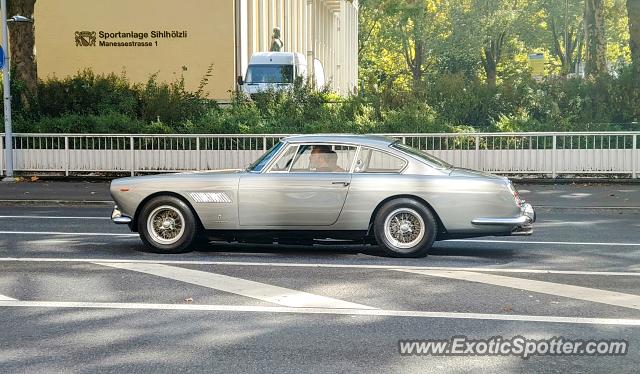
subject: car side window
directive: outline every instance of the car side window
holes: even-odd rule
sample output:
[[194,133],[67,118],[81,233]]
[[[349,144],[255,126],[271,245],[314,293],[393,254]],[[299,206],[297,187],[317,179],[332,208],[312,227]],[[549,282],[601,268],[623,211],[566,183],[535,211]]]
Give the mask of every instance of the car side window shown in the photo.
[[293,145],[290,145],[279,158],[271,167],[268,172],[284,172],[288,171],[292,163],[293,159],[298,147]]
[[353,146],[325,144],[306,144],[300,146],[297,153],[292,167],[289,172],[321,172],[344,173],[349,172],[352,163],[356,153],[357,147]]
[[373,149],[372,148],[362,147],[360,153],[356,162],[356,166],[354,172],[359,173],[398,173],[403,170],[407,162],[401,158],[395,156],[388,153]]

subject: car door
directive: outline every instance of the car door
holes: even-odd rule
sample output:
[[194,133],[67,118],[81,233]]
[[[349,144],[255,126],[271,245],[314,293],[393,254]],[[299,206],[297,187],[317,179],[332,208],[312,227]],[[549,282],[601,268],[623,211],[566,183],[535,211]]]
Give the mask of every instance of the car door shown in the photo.
[[[258,173],[245,173],[239,180],[239,224],[244,227],[265,228],[300,226],[326,227],[331,225],[337,221],[345,202],[351,182],[351,167],[358,147],[335,144],[290,144],[265,172]],[[313,150],[319,147],[332,152],[327,154],[336,161],[335,167],[325,166],[321,168],[315,166],[312,155]]]

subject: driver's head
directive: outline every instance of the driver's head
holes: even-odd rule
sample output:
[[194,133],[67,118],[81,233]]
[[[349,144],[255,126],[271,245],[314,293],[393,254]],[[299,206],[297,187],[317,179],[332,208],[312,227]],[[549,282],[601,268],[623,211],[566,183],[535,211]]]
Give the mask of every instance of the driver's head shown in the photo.
[[335,154],[331,149],[331,147],[326,145],[314,145],[310,157],[310,162],[311,166],[318,169],[331,167],[331,154]]

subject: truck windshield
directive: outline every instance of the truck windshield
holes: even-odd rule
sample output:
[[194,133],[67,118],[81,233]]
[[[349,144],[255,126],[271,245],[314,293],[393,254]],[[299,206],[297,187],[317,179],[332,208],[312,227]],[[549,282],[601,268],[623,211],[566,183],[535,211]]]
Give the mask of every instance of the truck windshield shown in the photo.
[[263,83],[293,83],[293,65],[282,65],[260,64],[256,64],[254,65],[249,65],[246,77],[246,82],[250,84]]

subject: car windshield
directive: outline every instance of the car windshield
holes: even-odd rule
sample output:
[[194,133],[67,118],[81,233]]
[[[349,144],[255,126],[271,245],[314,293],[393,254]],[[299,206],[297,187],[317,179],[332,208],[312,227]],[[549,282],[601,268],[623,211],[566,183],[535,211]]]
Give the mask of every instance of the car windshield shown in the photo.
[[263,168],[267,165],[273,156],[278,153],[278,152],[284,144],[282,142],[278,142],[268,151],[264,154],[257,160],[249,166],[246,170],[256,172],[261,172]]
[[246,82],[250,84],[263,83],[293,83],[293,65],[276,65],[258,64],[256,65],[249,65],[246,76]]
[[398,141],[392,144],[391,147],[397,149],[410,155],[421,160],[430,165],[438,169],[449,169],[453,167],[446,162],[434,156],[428,154],[422,151],[412,147],[406,145]]

